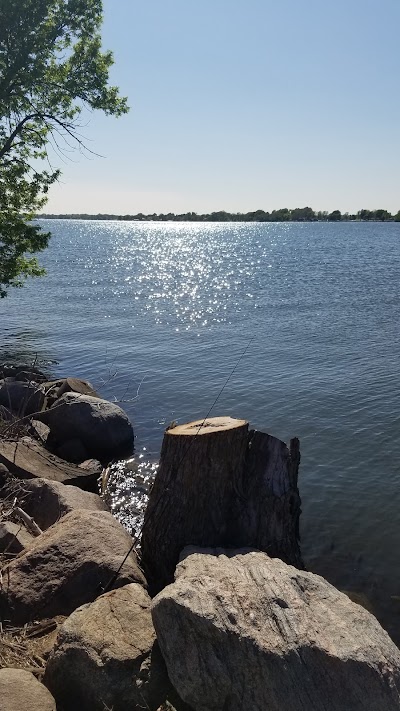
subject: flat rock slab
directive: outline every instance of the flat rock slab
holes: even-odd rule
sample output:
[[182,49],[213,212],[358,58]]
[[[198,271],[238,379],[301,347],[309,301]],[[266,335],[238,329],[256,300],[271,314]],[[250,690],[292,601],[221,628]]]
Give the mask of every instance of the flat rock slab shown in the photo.
[[53,694],[63,711],[104,711],[105,707],[118,711],[130,709],[157,709],[166,698],[170,686],[165,665],[158,648],[150,611],[151,600],[146,592],[140,585],[133,583],[103,595],[94,602],[79,608],[67,619],[59,631],[56,644],[47,664],[44,682]]
[[112,587],[117,588],[132,582],[147,584],[138,566],[135,553],[131,552],[125,561],[121,570],[119,569],[132,544],[132,539],[122,526],[108,512],[76,510],[69,513],[37,538],[28,550],[22,553],[2,569],[2,585],[0,589],[0,620],[15,624],[24,624],[30,621],[61,615],[68,615],[81,605],[92,601],[101,594],[104,588],[116,576]]
[[2,668],[0,671],[0,705],[1,711],[56,711],[56,703],[48,689],[37,680],[32,673],[19,669]]
[[317,575],[301,571],[263,553],[247,549],[226,551],[186,549],[176,571],[176,582],[165,588],[153,601],[152,613],[159,644],[167,665],[170,680],[183,700],[197,711],[236,711],[243,709],[257,711],[400,711],[400,652],[373,616]]
[[0,477],[0,498],[6,498],[10,501],[16,498],[18,504],[35,522],[42,530],[46,530],[69,512],[78,509],[89,511],[109,511],[106,505],[98,494],[84,491],[80,488],[72,485],[66,485],[58,482],[40,478],[25,480],[19,480],[10,475],[5,474]]
[[20,441],[0,440],[0,463],[4,464],[15,476],[26,479],[35,478],[43,478],[58,482],[72,484],[85,489],[93,489],[96,485],[97,475],[96,471],[88,471],[69,463],[50,453],[39,443],[28,437],[23,437]]

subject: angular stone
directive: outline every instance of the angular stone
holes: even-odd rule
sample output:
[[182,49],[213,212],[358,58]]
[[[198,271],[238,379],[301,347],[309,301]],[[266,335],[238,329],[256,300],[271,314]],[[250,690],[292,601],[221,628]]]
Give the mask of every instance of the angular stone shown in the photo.
[[46,687],[37,680],[32,673],[21,669],[3,668],[0,671],[0,705],[1,711],[56,711],[56,704],[54,699]]
[[0,440],[0,463],[4,464],[10,472],[21,479],[44,478],[63,483],[69,483],[88,490],[96,488],[97,471],[86,470],[65,461],[47,451],[41,444],[28,437],[22,437],[18,442],[12,441]]
[[176,582],[165,588],[153,601],[153,621],[171,681],[184,701],[198,711],[237,711],[244,708],[253,711],[377,711],[400,711],[400,652],[373,616],[317,575],[299,570],[258,551],[242,550],[204,550],[186,549],[176,571]]
[[25,528],[22,524],[18,524],[11,521],[2,521],[0,524],[0,553],[10,555],[16,555],[33,543],[35,539]]
[[42,422],[38,420],[34,419],[30,423],[30,432],[35,439],[37,439],[41,444],[46,445],[46,443],[50,433],[50,428]]
[[104,711],[105,706],[116,711],[125,711],[129,709],[157,709],[166,698],[170,686],[164,662],[158,649],[150,611],[150,598],[140,585],[133,583],[103,595],[94,602],[79,608],[65,621],[58,634],[56,645],[48,661],[44,681],[64,711]]
[[118,405],[96,397],[69,392],[62,395],[49,410],[41,414],[40,419],[50,427],[52,437],[60,446],[67,441],[76,438],[80,440],[87,451],[89,457],[102,460],[123,457],[131,452],[133,448],[133,429],[128,417]]
[[133,550],[127,555],[132,545],[132,539],[121,525],[107,512],[76,510],[67,514],[36,539],[31,547],[5,566],[2,571],[2,586],[0,590],[0,619],[15,624],[24,624],[29,621],[69,614],[81,605],[95,600],[110,583],[114,589],[135,581],[146,586],[145,578],[138,566],[136,556]]
[[15,497],[19,506],[33,519],[42,530],[46,530],[69,512],[78,509],[89,511],[109,511],[106,505],[98,494],[84,491],[77,487],[40,478],[20,481],[9,475],[2,475],[0,479],[0,498],[6,498],[10,500]]

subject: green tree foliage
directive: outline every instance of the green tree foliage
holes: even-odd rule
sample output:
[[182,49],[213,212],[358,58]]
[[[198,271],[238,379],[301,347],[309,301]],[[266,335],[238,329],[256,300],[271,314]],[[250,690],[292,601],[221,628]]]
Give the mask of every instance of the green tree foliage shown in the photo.
[[49,155],[49,145],[54,155],[75,148],[85,149],[79,131],[79,119],[85,110],[100,110],[110,115],[119,116],[128,110],[126,99],[119,96],[117,87],[109,85],[109,70],[113,62],[112,53],[101,49],[102,0],[0,0],[0,296],[5,296],[8,286],[20,286],[26,277],[39,275],[43,272],[33,255],[46,247],[50,234],[44,233],[31,221],[44,204],[49,186],[59,177],[59,171],[52,166],[53,159]]
[[342,215],[340,210],[334,210],[329,214],[327,219],[330,221],[339,221],[342,219]]

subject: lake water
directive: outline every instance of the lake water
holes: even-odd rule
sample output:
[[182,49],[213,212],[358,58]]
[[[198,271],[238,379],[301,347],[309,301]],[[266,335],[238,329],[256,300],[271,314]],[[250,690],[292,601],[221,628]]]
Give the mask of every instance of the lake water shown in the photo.
[[400,407],[400,224],[325,223],[251,224],[146,223],[72,221],[42,221],[53,233],[50,249],[42,256],[49,276],[12,293],[0,303],[1,359],[23,358],[48,363],[54,375],[77,375],[88,379],[108,398],[116,397],[135,423],[136,447],[144,458],[154,459],[159,452],[164,428],[173,420],[181,422],[205,416],[236,364],[237,367],[211,413],[247,418],[251,425],[288,441],[294,435],[300,437],[302,456],[299,481],[303,512],[301,521],[302,549],[308,567],[343,589],[365,594],[374,611],[395,640],[400,643]]

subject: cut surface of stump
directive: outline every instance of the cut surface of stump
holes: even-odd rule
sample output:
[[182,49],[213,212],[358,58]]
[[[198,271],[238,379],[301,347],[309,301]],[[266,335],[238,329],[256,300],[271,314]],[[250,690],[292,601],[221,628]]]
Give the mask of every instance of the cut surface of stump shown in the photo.
[[298,522],[300,511],[300,501],[297,488],[297,474],[300,456],[297,440],[292,440],[290,449],[281,441],[269,435],[249,430],[248,421],[229,417],[211,417],[170,428],[165,432],[160,459],[160,464],[146,510],[142,536],[142,564],[152,592],[157,592],[173,580],[175,568],[182,550],[186,545],[209,546],[252,546],[283,558],[286,562],[302,567],[301,555],[298,545]]

